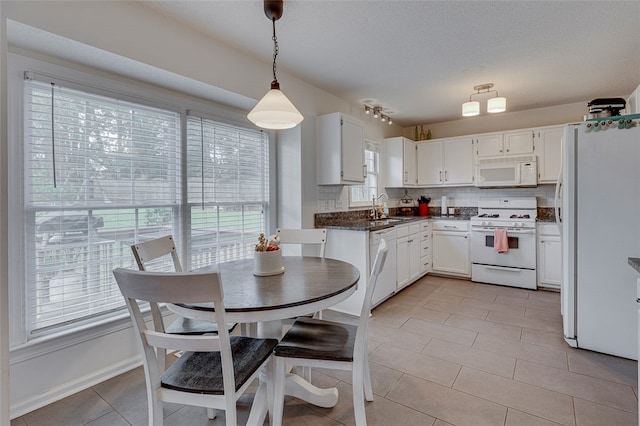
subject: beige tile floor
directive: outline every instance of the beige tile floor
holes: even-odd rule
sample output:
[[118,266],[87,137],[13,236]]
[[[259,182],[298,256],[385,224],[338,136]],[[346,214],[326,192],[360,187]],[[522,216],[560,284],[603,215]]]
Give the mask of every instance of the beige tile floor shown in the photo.
[[[427,276],[375,309],[371,318],[369,346],[375,401],[366,405],[368,425],[509,425],[636,425],[638,417],[637,362],[583,350],[572,349],[563,342],[559,293],[527,290],[473,283],[469,281]],[[142,370],[138,368],[12,421],[11,425],[89,425],[96,426],[143,425],[147,424],[146,395]],[[319,386],[337,386],[341,398],[333,409],[321,409],[291,398],[287,399],[285,409],[285,425],[354,425],[349,373],[329,370],[313,370],[313,382]],[[165,408],[165,425],[224,425],[224,414],[208,422],[205,409],[168,404]],[[239,422],[246,421],[252,394],[247,394],[239,403]]]

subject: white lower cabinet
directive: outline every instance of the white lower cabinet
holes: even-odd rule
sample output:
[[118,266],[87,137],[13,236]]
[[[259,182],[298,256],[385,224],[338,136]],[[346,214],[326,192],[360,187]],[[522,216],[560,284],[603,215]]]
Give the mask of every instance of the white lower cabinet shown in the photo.
[[436,220],[432,223],[433,229],[432,235],[433,247],[433,263],[432,270],[434,272],[463,277],[471,277],[470,256],[469,222],[463,221],[456,221]]
[[420,245],[421,249],[420,254],[420,274],[424,275],[432,271],[432,229],[430,221],[422,221],[420,228]]
[[560,237],[557,225],[553,224],[540,224],[538,229],[537,284],[538,287],[548,288],[556,290],[560,290],[562,282],[562,258]]
[[397,234],[397,290],[400,290],[418,279],[428,271],[423,268],[424,256],[424,251],[423,230],[426,226],[429,230],[429,221],[421,221],[421,222],[404,225],[396,226]]

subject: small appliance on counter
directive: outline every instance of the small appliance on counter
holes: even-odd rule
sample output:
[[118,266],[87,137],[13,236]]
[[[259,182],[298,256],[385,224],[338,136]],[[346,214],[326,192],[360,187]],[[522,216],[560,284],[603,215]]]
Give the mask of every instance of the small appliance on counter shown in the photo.
[[447,214],[447,207],[448,201],[447,196],[442,196],[441,199],[441,214],[442,216],[446,216]]

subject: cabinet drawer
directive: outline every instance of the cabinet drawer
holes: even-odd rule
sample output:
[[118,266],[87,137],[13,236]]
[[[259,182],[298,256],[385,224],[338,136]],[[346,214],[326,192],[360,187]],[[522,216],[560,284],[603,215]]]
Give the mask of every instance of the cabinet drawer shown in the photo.
[[429,241],[431,236],[431,232],[429,231],[424,231],[421,233],[421,237],[420,240],[423,241]]
[[431,271],[432,267],[431,263],[432,261],[430,256],[425,256],[427,257],[421,257],[420,268],[422,273],[423,272]]
[[431,248],[423,243],[421,243],[421,257],[429,256],[430,258],[431,254]]
[[415,223],[417,224],[410,224],[409,227],[409,234],[412,235],[419,235],[419,234],[421,230],[421,224],[419,223]]
[[465,232],[469,230],[469,221],[442,221],[438,220],[433,222],[433,231],[458,231]]
[[421,231],[424,232],[430,232],[432,227],[431,226],[431,222],[429,221],[423,221],[421,224]]
[[409,234],[409,226],[405,225],[405,226],[395,226],[397,234],[396,235],[398,239],[403,237],[407,237]]

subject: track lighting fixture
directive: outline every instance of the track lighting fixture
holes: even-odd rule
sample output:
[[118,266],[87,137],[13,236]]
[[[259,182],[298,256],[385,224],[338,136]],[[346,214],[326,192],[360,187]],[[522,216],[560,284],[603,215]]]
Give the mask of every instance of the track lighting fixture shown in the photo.
[[380,106],[373,106],[373,107],[366,105],[364,105],[365,115],[369,115],[373,114],[373,118],[379,118],[383,123],[385,122],[392,126],[393,122],[393,121],[391,117],[382,113],[382,107]]

